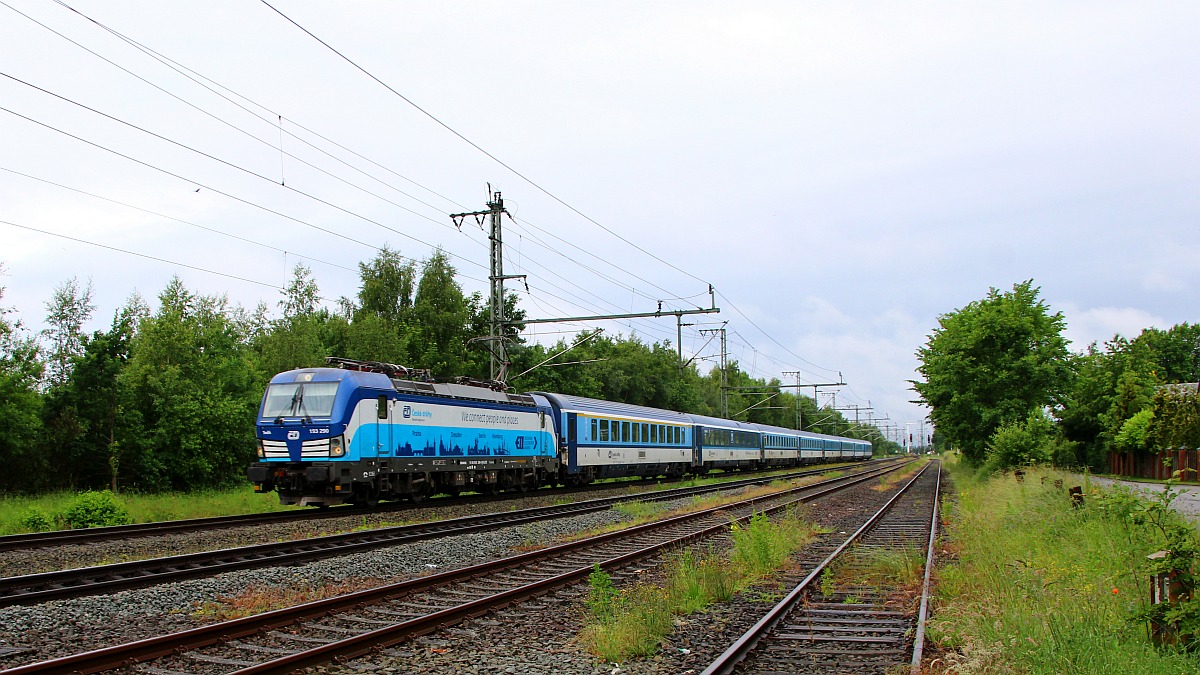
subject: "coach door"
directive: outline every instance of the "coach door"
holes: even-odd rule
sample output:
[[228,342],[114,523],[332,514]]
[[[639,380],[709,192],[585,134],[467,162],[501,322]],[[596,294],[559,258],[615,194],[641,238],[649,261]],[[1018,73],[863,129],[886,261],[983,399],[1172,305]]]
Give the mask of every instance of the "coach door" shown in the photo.
[[567,448],[568,469],[569,473],[578,473],[578,468],[577,452],[578,448],[578,430],[577,413],[569,412],[566,415],[566,431],[565,435]]

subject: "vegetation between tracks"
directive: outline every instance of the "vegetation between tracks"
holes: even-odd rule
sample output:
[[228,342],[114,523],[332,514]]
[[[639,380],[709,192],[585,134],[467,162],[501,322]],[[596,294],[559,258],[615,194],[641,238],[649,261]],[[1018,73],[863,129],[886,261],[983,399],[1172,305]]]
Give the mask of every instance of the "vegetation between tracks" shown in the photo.
[[626,516],[626,520],[579,532],[561,541],[574,541],[607,533],[623,530],[654,521],[704,510],[754,498],[769,496],[790,489],[840,476],[844,472],[829,472],[818,476],[810,476],[788,480],[777,480],[764,485],[747,487],[728,494],[701,495],[693,496],[688,504],[669,510],[663,505],[653,502],[636,501],[619,504],[612,508]]
[[1045,469],[1028,469],[1021,482],[1014,476],[975,477],[969,470],[949,462],[958,490],[956,503],[947,509],[947,527],[941,546],[944,563],[939,572],[935,609],[928,636],[945,651],[929,668],[936,673],[1191,673],[1200,671],[1200,656],[1167,647],[1155,648],[1148,635],[1148,580],[1152,569],[1147,555],[1168,548],[1169,532],[1177,549],[1196,534],[1162,499],[1146,500],[1124,489],[1089,490],[1082,507],[1073,507],[1064,486],[1071,486],[1071,476]]
[[[823,596],[830,597],[842,589],[867,588],[877,593],[882,592],[889,594],[889,600],[905,606],[913,599],[919,599],[923,580],[926,551],[913,546],[892,549],[865,549],[855,548],[842,558],[833,562],[822,575],[820,589]],[[850,590],[845,598],[848,603],[861,600]]]
[[656,653],[662,639],[672,628],[673,616],[695,613],[714,603],[729,600],[738,591],[783,567],[792,553],[812,540],[819,530],[814,524],[800,518],[794,510],[773,521],[764,514],[756,514],[745,524],[734,523],[731,527],[733,546],[728,553],[709,548],[698,552],[687,548],[674,554],[667,559],[662,585],[637,580],[618,591],[607,573],[597,567],[589,578],[588,620],[580,636],[591,652],[610,662]]

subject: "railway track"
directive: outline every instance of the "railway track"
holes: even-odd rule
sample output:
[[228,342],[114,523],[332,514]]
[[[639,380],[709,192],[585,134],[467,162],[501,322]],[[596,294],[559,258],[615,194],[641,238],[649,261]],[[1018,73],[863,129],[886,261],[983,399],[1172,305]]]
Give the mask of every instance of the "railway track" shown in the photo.
[[[374,508],[355,506],[340,506],[321,509],[308,508],[277,512],[166,521],[106,527],[86,528],[0,536],[0,552],[44,547],[86,544],[95,542],[116,540],[284,522],[358,516],[383,513],[415,511],[448,506],[506,501],[514,498],[511,493],[493,496],[477,495],[466,497],[439,497],[416,504],[405,502],[385,502]],[[629,481],[610,481],[579,487],[545,488],[526,495],[555,497],[590,491],[625,488],[638,483]],[[818,471],[834,470],[846,465],[828,465]],[[867,465],[891,460],[870,460]],[[776,480],[778,476],[772,476],[759,481]],[[762,473],[770,473],[779,469],[768,469]],[[671,482],[668,478],[657,482]]]
[[[919,672],[940,492],[940,463],[935,469],[931,463],[861,527],[837,546],[808,572],[796,587],[704,670],[702,675],[774,675],[808,673],[897,673],[899,668]],[[869,574],[868,566],[882,555],[919,551],[925,571],[919,608],[915,617],[912,608],[899,605],[890,597],[897,589],[887,583],[861,583]],[[834,564],[846,566],[835,577],[846,581],[831,584],[820,579]]]
[[900,467],[890,466],[684,515],[460,569],[150,639],[5,670],[4,675],[59,672],[93,673],[119,669],[156,674],[225,673],[280,673],[365,654],[473,616],[477,616],[581,581],[597,566],[612,571],[657,556],[661,551],[728,534],[731,519],[744,520],[759,512],[777,512],[871,480]]
[[[816,475],[829,470],[823,468],[767,477],[763,476],[715,484],[632,495],[623,495],[580,502],[458,518],[446,520],[316,537],[298,541],[278,542],[242,547],[4,578],[0,580],[0,607],[41,602],[143,587],[190,578],[209,576],[233,570],[300,564],[308,561],[395,545],[604,510],[622,501],[665,501],[744,487],[782,479]],[[863,472],[874,476],[881,467],[872,466]]]

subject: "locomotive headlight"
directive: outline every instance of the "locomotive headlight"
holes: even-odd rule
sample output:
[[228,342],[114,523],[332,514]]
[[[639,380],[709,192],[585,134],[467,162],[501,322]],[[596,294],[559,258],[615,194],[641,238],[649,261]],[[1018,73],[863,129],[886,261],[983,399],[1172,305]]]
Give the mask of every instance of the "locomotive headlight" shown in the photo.
[[257,446],[257,455],[260,459],[265,457],[265,453],[262,440],[259,440]]
[[342,457],[345,453],[345,449],[343,443],[343,437],[340,436],[330,439],[330,455],[333,457]]

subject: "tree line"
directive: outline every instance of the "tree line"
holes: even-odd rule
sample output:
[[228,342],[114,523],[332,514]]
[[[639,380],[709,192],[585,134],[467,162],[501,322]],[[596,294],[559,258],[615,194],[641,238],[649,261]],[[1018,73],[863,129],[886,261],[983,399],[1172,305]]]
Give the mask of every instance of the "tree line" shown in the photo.
[[938,325],[917,352],[921,380],[911,382],[937,429],[935,446],[956,448],[973,464],[995,469],[1040,462],[1107,470],[1109,453],[1200,448],[1200,392],[1180,384],[1200,382],[1200,324],[1182,323],[1167,329],[1147,328],[1132,339],[1119,335],[1072,353],[1063,334],[1067,320],[1061,312],[1051,312],[1031,279],[1003,292],[993,287],[984,298],[939,317]]
[[[428,369],[437,378],[467,377],[487,379],[490,354],[470,338],[487,335],[491,311],[481,294],[464,294],[447,255],[439,249],[420,262],[385,247],[372,259],[359,265],[360,286],[356,296],[325,303],[310,269],[300,264],[272,308],[264,301],[251,309],[231,304],[226,296],[196,294],[175,276],[158,295],[154,307],[135,293],[115,314],[107,330],[84,332],[95,311],[92,286],[71,278],[58,286],[46,304],[46,328],[34,334],[11,309],[0,305],[0,458],[0,489],[24,493],[103,488],[149,492],[223,487],[239,483],[255,454],[254,423],[264,387],[272,375],[289,369],[323,365],[326,355],[387,362]],[[636,336],[592,336],[553,362],[570,364],[533,368],[577,342],[576,337],[546,346],[521,340],[522,325],[508,326],[510,387],[523,391],[552,391],[708,415],[720,414],[721,371],[702,373],[695,363],[682,368],[670,343],[646,343]],[[725,371],[730,386],[754,387],[768,394],[730,394],[729,409],[737,419],[794,428],[800,419],[804,429],[883,442],[876,430],[851,423],[836,411],[818,407],[813,399],[779,389],[780,381],[751,378],[733,362]],[[509,321],[525,318],[514,294],[506,297]],[[769,405],[752,406],[773,394]]]

